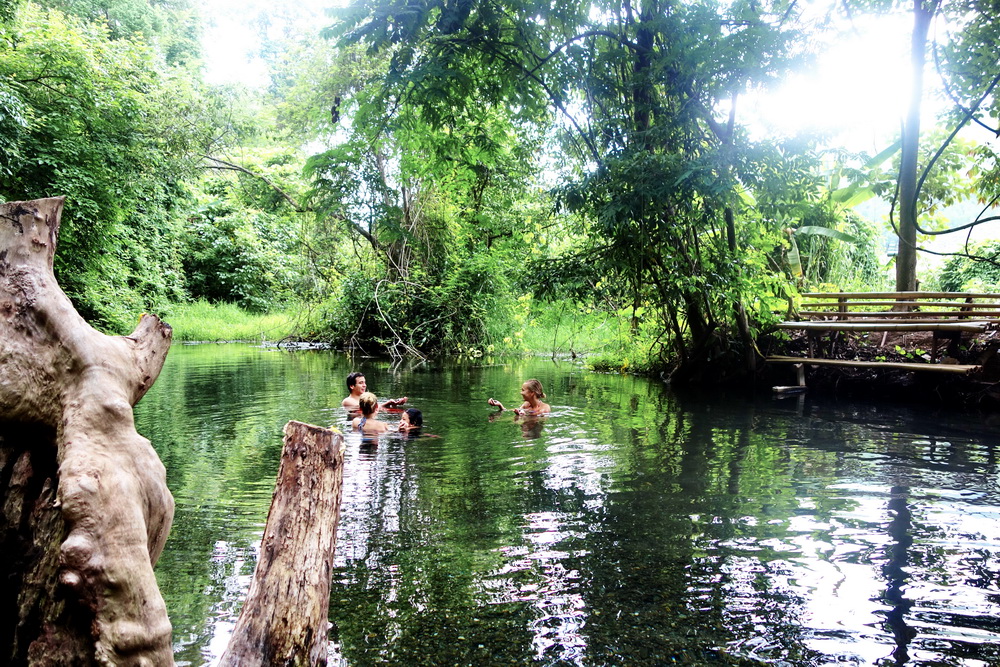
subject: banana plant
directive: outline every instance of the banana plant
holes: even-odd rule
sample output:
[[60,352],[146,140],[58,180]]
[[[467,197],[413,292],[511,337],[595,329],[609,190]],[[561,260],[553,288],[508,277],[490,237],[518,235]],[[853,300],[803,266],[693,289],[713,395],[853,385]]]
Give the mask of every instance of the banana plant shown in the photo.
[[825,237],[852,244],[858,243],[858,239],[851,235],[831,228],[819,226],[803,226],[796,229],[789,228],[785,230],[789,238],[790,248],[788,254],[788,259],[791,271],[794,277],[800,279],[804,277],[804,273],[801,261],[801,255],[798,248],[797,238],[818,237]]
[[[829,227],[812,225],[804,225],[797,228],[786,228],[790,246],[788,254],[789,267],[794,277],[801,280],[805,274],[802,263],[798,240],[810,237],[824,237],[855,245],[859,244],[859,238]],[[829,198],[840,210],[853,208],[879,195],[878,188],[870,179],[856,181],[844,187],[839,187],[843,168],[837,168],[830,177],[829,188]],[[873,174],[900,150],[901,142],[897,141],[892,144],[871,158],[863,165],[861,173]]]

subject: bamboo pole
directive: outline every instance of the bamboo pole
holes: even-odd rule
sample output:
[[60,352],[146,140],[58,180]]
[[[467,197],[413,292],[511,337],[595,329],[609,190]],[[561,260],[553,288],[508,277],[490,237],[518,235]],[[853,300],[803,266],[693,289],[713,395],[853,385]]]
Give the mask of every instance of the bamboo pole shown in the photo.
[[828,366],[862,368],[872,368],[911,371],[926,371],[964,375],[982,368],[976,365],[945,364],[888,362],[844,360],[817,358],[808,358],[776,356],[766,358],[766,362],[806,364],[816,366]]
[[984,332],[992,323],[979,321],[927,321],[881,322],[874,321],[862,322],[816,321],[788,321],[778,323],[776,328],[814,332],[830,332],[835,331],[856,332]]
[[[981,303],[962,301],[922,301],[914,302],[907,301],[903,303],[917,305],[921,307],[948,308],[953,312],[962,312],[975,309],[1000,309],[1000,304],[994,301]],[[832,310],[836,307],[839,308],[839,302],[828,302],[818,301],[816,302],[804,302],[800,304],[800,308],[827,308],[829,314],[838,314],[840,310]],[[851,307],[872,306],[880,306],[887,307],[897,305],[895,300],[848,301],[847,305]]]
[[819,318],[828,318],[842,321],[880,319],[922,319],[936,321],[966,321],[976,318],[985,321],[984,318],[996,319],[1000,314],[1000,310],[994,311],[963,311],[959,310],[943,311],[855,311],[844,314],[833,311],[804,311],[799,312],[800,317]]
[[900,292],[850,292],[828,293],[801,293],[802,298],[831,299],[882,299],[906,301],[924,299],[960,299],[977,298],[1000,299],[1000,294],[992,293],[943,292],[902,291]]

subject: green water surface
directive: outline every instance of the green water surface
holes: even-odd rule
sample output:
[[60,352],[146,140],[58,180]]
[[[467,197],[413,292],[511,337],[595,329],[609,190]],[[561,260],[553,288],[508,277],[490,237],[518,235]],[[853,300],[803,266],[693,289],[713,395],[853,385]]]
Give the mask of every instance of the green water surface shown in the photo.
[[[996,430],[988,418],[929,410],[725,394],[679,398],[657,381],[587,372],[578,363],[540,359],[408,364],[320,351],[274,351],[239,345],[174,346],[158,382],[136,408],[137,425],[163,459],[177,506],[172,532],[156,570],[174,627],[175,658],[180,665],[213,665],[224,648],[250,581],[276,475],[285,423],[290,420],[346,427],[344,378],[352,369],[365,372],[369,388],[383,398],[407,395],[427,422],[422,437],[387,436],[373,443],[347,436],[344,491],[330,606],[330,665],[885,665],[986,667],[1000,665],[1000,483]],[[520,383],[531,376],[542,380],[553,413],[544,420],[523,422],[486,406],[487,397],[518,405]]]

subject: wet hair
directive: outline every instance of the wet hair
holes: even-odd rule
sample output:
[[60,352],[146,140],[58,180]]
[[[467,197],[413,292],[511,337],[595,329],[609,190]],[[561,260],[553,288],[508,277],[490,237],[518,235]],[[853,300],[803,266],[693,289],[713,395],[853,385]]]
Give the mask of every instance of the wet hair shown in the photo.
[[376,395],[370,392],[364,392],[359,398],[359,407],[362,413],[366,416],[373,414],[376,410],[378,406],[378,400]]
[[349,392],[355,385],[358,377],[364,377],[364,373],[358,372],[352,372],[347,376],[346,381],[347,388]]
[[411,427],[421,427],[423,423],[422,416],[422,412],[419,410],[414,408],[410,408],[404,411],[408,416]]
[[524,384],[528,390],[532,391],[537,397],[544,399],[545,395],[540,381],[536,379],[528,379]]

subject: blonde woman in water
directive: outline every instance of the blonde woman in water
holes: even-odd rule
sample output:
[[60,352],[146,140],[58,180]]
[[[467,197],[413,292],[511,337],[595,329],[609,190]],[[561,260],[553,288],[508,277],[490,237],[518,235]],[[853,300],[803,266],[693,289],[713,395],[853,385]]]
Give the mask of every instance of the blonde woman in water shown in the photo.
[[[520,407],[513,410],[516,415],[544,415],[550,413],[550,406],[541,400],[546,397],[539,379],[530,379],[521,385],[521,395],[524,402]],[[497,408],[501,411],[505,410],[503,404],[493,398],[488,398],[488,404]]]
[[390,431],[390,427],[384,422],[379,421],[376,417],[380,408],[377,397],[372,392],[365,392],[360,395],[358,399],[359,406],[361,413],[361,417],[355,417],[352,421],[352,428],[366,435],[377,435]]

